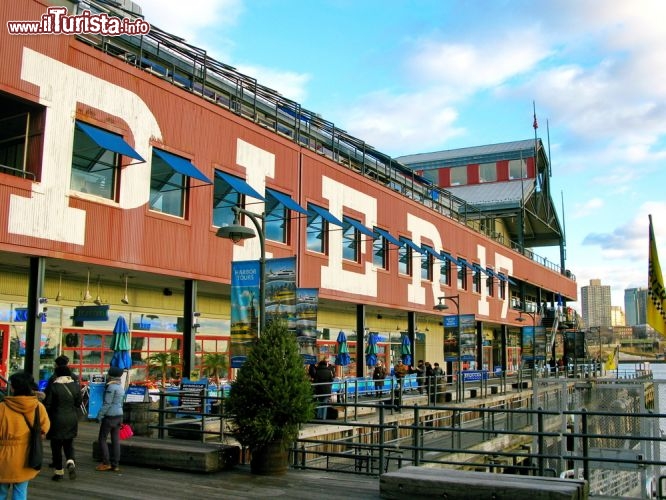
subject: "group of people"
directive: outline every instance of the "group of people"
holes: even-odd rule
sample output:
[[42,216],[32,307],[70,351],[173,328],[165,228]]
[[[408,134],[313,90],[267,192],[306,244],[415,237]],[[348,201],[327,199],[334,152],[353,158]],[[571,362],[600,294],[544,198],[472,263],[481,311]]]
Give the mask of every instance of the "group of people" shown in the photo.
[[[0,402],[0,500],[6,500],[11,490],[11,500],[26,500],[29,481],[37,475],[40,471],[27,465],[31,428],[37,412],[43,437],[50,441],[52,480],[57,481],[64,479],[66,471],[70,480],[76,479],[77,475],[74,441],[78,433],[79,412],[82,404],[82,395],[79,380],[68,366],[69,360],[65,355],[55,358],[54,374],[48,379],[44,392],[39,391],[32,375],[25,371],[16,371],[8,379],[8,394]],[[124,390],[121,383],[122,369],[112,367],[108,370],[103,403],[97,417],[100,427],[98,439],[103,462],[95,468],[99,471],[119,470],[120,448],[119,431],[123,413]],[[111,454],[106,440],[111,435],[112,448]]]
[[[402,391],[405,376],[409,374],[416,374],[419,393],[429,392],[428,388],[433,380],[442,379],[445,374],[438,362],[433,365],[429,362],[419,361],[416,367],[408,366],[399,358],[393,370],[397,383],[397,388]],[[313,385],[315,397],[321,403],[325,402],[330,398],[335,377],[335,368],[325,358],[316,363],[308,366],[308,374]],[[382,360],[378,360],[373,369],[372,378],[374,382],[374,397],[380,397],[384,396],[385,380],[390,373]]]

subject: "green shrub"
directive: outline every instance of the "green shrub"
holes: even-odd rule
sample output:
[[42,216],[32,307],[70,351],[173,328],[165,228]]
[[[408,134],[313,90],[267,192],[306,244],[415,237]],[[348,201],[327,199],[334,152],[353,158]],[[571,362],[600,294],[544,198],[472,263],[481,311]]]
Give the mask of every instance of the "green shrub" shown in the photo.
[[252,450],[262,447],[268,443],[278,441],[286,446],[297,438],[300,425],[309,421],[315,413],[311,385],[306,373],[303,360],[299,354],[296,340],[293,333],[288,331],[283,321],[273,321],[268,325],[251,350],[246,361],[239,370],[236,380],[232,382],[227,407],[232,416],[235,435],[239,442]]

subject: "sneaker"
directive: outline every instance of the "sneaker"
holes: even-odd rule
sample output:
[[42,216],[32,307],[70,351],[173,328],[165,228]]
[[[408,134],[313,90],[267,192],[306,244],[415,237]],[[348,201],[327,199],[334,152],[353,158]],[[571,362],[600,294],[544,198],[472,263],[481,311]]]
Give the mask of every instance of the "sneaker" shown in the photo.
[[120,470],[119,466],[112,466],[111,469],[111,471],[116,472],[120,472]]
[[59,481],[63,479],[64,477],[64,473],[59,473],[61,474],[55,473],[52,477],[51,479],[54,481]]
[[100,464],[96,467],[96,471],[107,471],[112,470],[112,466],[108,464],[102,464],[104,463]]
[[70,459],[71,460],[67,460],[66,467],[67,470],[69,475],[69,479],[72,480],[76,479],[76,467],[74,461]]

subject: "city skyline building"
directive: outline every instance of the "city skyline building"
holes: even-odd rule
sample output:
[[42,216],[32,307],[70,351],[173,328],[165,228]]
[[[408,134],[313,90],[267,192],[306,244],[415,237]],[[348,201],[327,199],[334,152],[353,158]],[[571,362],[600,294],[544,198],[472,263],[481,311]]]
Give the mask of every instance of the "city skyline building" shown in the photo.
[[627,326],[632,326],[644,324],[647,322],[647,289],[642,287],[638,288],[633,288],[625,289],[624,296],[625,317]]
[[626,326],[626,316],[624,311],[621,306],[615,306],[611,305],[611,324],[614,328],[614,326]]
[[602,285],[600,279],[590,279],[590,285],[581,287],[581,300],[583,321],[586,328],[595,327],[611,327],[611,287],[607,285]]

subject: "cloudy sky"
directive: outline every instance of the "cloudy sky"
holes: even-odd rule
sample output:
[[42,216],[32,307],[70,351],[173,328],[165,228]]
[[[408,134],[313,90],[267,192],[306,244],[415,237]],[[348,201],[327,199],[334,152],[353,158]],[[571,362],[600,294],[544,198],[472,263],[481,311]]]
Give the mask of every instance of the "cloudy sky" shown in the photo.
[[[666,268],[666,37],[664,29],[666,2],[659,0],[550,0],[546,2],[515,0],[193,0],[135,0],[142,8],[147,21],[208,51],[213,57],[231,65],[391,156],[505,142],[533,138],[533,102],[539,124],[538,132],[551,154],[553,199],[567,234],[567,265],[582,287],[595,277],[612,287],[613,305],[623,306],[623,289],[647,285],[648,249],[648,214],[652,214],[662,267]],[[559,263],[559,249],[537,249],[537,253]]]

